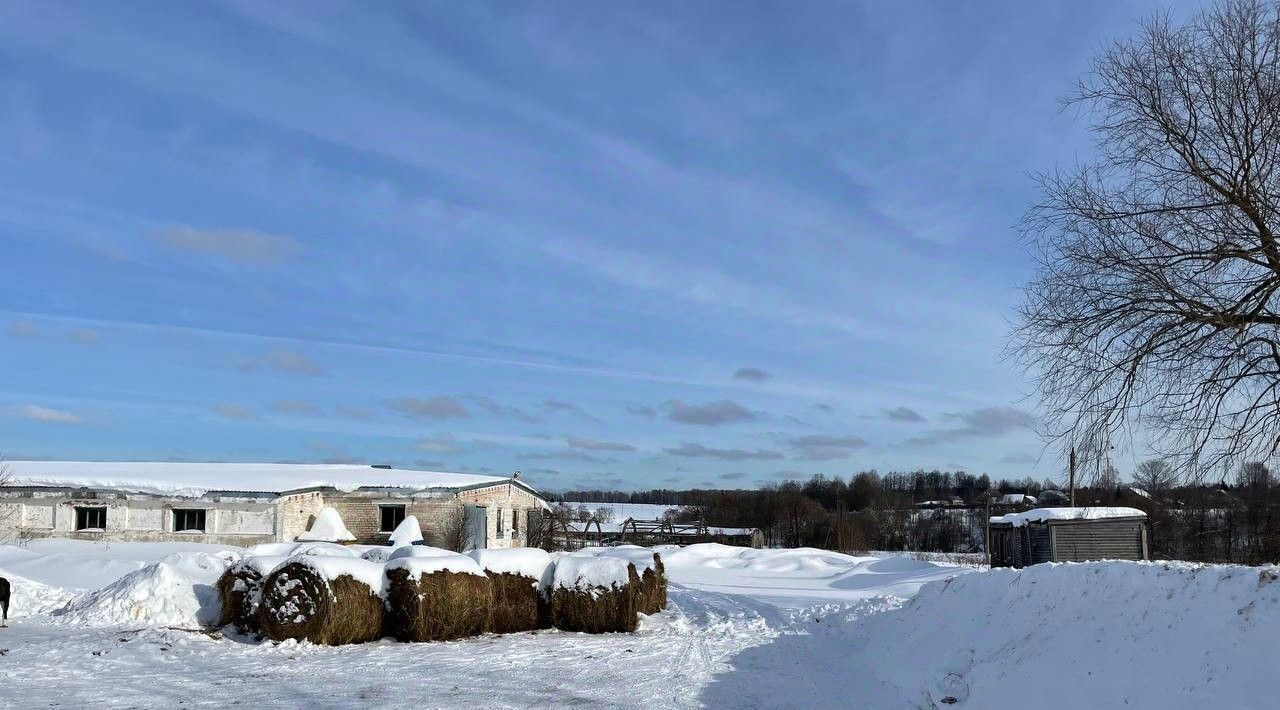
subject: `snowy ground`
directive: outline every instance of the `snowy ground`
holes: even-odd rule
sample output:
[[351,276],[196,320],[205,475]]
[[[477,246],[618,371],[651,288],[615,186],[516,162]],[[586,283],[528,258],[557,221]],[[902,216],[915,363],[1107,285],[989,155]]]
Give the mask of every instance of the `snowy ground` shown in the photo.
[[[206,590],[198,589],[216,564],[218,548],[186,545],[99,545],[39,540],[25,549],[0,546],[0,574],[17,582],[16,617],[0,634],[0,707],[307,707],[729,707],[997,708],[1152,707],[1273,707],[1271,641],[1280,629],[1280,588],[1273,569],[1120,563],[1039,566],[1026,571],[983,571],[892,556],[856,558],[817,550],[757,551],[713,545],[661,549],[671,582],[669,611],[644,620],[639,634],[595,636],[549,631],[437,644],[377,643],[339,648],[265,643],[169,626],[188,617],[185,627],[208,615]],[[160,621],[133,618],[157,596],[182,597]],[[196,588],[183,597],[167,586],[184,582]]]

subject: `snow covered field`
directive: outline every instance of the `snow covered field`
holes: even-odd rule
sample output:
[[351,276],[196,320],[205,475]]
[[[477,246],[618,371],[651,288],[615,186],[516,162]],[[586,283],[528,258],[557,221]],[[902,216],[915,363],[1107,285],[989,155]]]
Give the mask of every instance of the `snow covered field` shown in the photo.
[[0,630],[0,707],[307,707],[733,707],[991,708],[1274,707],[1272,642],[1280,628],[1280,590],[1275,569],[1169,564],[1095,563],[988,572],[896,556],[854,557],[816,550],[753,550],[715,545],[660,548],[670,579],[671,608],[643,621],[638,634],[597,636],[548,631],[430,644],[377,643],[333,648],[291,643],[274,644],[195,630],[217,607],[208,586],[238,549],[184,544],[97,544],[50,540],[23,547],[0,546],[0,574],[16,582],[12,626]]

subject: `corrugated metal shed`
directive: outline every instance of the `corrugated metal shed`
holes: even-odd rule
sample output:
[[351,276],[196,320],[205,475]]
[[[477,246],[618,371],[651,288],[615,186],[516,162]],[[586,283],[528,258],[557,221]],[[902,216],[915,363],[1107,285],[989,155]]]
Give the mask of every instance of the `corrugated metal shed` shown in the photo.
[[1040,519],[1020,520],[1015,523],[993,517],[989,524],[991,567],[1022,567],[1043,562],[1075,562],[1106,559],[1131,560],[1149,560],[1149,554],[1145,515],[1138,511],[1129,514],[1098,517],[1087,512],[1077,517],[1062,514],[1062,509],[1048,509],[1053,512]]

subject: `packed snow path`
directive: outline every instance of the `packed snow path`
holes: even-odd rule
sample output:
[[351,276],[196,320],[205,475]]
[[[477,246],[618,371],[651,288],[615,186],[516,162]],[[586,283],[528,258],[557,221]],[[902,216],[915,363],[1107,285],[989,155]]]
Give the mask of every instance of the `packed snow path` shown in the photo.
[[242,639],[160,627],[72,627],[40,618],[18,620],[0,636],[0,705],[10,707],[93,707],[128,708],[224,706],[334,708],[373,705],[381,707],[698,707],[700,694],[716,673],[730,670],[729,660],[744,648],[769,641],[777,634],[769,620],[779,612],[711,592],[702,592],[672,585],[673,609],[647,621],[636,635],[585,635],[553,631],[485,637],[450,643],[406,644],[386,640],[371,644],[333,648],[294,643],[258,644]]

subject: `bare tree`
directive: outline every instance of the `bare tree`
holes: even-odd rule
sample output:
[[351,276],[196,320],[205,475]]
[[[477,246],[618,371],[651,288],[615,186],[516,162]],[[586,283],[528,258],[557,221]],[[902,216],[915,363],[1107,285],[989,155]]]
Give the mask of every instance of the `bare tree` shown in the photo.
[[473,547],[468,528],[468,509],[462,503],[455,503],[444,515],[439,526],[436,530],[433,541],[436,547],[457,552],[462,552]]
[[1173,467],[1163,460],[1159,459],[1150,459],[1139,464],[1133,475],[1133,479],[1136,486],[1148,492],[1154,497],[1159,497],[1177,485],[1178,477]]
[[1164,16],[1145,22],[1137,36],[1103,51],[1069,103],[1087,110],[1098,140],[1097,162],[1040,177],[1045,199],[1024,218],[1024,233],[1038,255],[1039,269],[1027,287],[1011,349],[1035,381],[1045,412],[1045,432],[1052,440],[1090,450],[1139,427],[1153,439],[1153,448],[1187,469],[1207,470],[1224,460],[1264,458],[1280,447],[1280,313],[1274,300],[1280,277],[1280,5],[1260,0],[1230,0],[1202,12],[1180,27]]
[[[19,506],[9,505],[0,499],[0,535],[12,527],[16,528],[16,517]],[[2,453],[0,455],[0,490],[13,485],[15,479],[11,468]]]
[[1237,476],[1237,487],[1252,490],[1249,492],[1264,491],[1272,486],[1273,480],[1273,474],[1266,465],[1260,462],[1249,462],[1241,466]]

